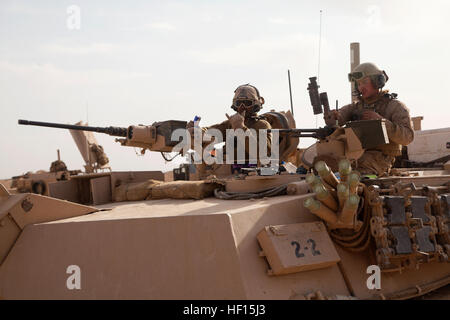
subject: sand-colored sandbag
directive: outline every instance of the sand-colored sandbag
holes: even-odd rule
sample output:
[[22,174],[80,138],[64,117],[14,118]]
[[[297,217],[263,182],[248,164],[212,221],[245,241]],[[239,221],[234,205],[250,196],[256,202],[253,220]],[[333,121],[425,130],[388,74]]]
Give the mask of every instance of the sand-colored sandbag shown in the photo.
[[173,181],[171,182],[166,182],[153,186],[149,195],[148,194],[147,200],[170,198],[175,199],[204,199],[202,198],[213,196],[214,189],[218,188],[222,185],[214,182],[204,181]]
[[153,186],[160,184],[164,182],[156,180],[150,179],[142,182],[136,182],[119,185],[119,186],[115,188],[115,201],[119,202],[124,201],[134,201],[145,200],[149,195]]

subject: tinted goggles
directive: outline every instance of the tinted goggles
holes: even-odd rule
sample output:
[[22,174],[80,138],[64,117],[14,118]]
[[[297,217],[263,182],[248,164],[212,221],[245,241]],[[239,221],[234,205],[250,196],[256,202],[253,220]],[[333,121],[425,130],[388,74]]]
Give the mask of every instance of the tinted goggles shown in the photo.
[[254,104],[252,100],[236,100],[234,103],[234,105],[238,107],[242,105],[242,104],[247,107],[252,106]]
[[356,81],[362,79],[364,76],[363,72],[353,72],[348,74],[348,78],[350,82]]

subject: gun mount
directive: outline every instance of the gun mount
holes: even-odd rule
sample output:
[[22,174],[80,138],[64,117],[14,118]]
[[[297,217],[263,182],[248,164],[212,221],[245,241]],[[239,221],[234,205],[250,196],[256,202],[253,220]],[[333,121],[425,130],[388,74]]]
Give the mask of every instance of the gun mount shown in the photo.
[[269,132],[278,131],[281,135],[286,134],[292,137],[307,137],[319,139],[325,139],[325,138],[333,133],[335,129],[331,127],[322,127],[324,128],[312,129],[272,129],[267,131]]

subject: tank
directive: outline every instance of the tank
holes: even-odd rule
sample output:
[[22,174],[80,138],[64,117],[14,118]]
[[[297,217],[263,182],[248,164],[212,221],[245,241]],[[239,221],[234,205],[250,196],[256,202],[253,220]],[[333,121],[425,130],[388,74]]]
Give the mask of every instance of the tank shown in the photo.
[[[285,117],[289,127],[277,129],[294,137],[316,137],[320,142],[305,150],[296,149],[297,144],[285,139],[286,161],[280,168],[194,165],[183,165],[172,173],[156,171],[89,173],[49,184],[50,196],[29,193],[13,194],[0,184],[0,299],[169,299],[296,300],[411,299],[419,297],[449,299],[450,267],[450,172],[448,155],[449,128],[420,131],[420,118],[415,120],[416,142],[405,148],[390,176],[381,177],[363,176],[351,169],[348,160],[357,159],[363,149],[383,141],[383,123],[379,121],[371,125],[369,138],[365,139],[357,123],[339,134],[347,135],[345,146],[329,138],[328,130],[296,129],[286,112],[276,117]],[[186,122],[171,120],[146,126],[114,127],[104,128],[71,126],[71,130],[89,130],[121,137],[118,141],[123,145],[163,152],[171,151],[175,145],[169,138],[174,129],[186,127]],[[326,95],[318,94],[313,77],[309,89],[315,111],[328,106]],[[335,170],[328,160],[313,161],[318,156],[326,156],[328,152],[345,154],[347,160],[340,161]],[[47,123],[43,126],[65,127]]]
[[[256,170],[214,179],[165,181],[163,172],[110,172],[57,182],[60,199],[29,193],[11,195],[3,185],[0,192],[0,298],[9,299],[406,299],[425,295],[448,285],[450,278],[448,258],[450,251],[450,194],[449,189],[450,171],[441,164],[435,163],[435,168],[397,168],[392,176],[363,180],[340,162],[340,172],[332,172],[324,162],[306,175],[285,171],[272,175],[264,175]],[[74,190],[83,190],[82,200],[66,201]],[[88,187],[68,187],[77,180],[88,179]],[[346,183],[347,189],[337,186]]]
[[60,157],[60,151],[58,148],[57,153],[57,160],[52,162],[48,171],[44,170],[40,170],[36,172],[32,172],[30,171],[22,175],[11,177],[10,183],[4,184],[9,188],[11,192],[18,193],[33,193],[50,196],[49,189],[49,184],[55,182],[69,180],[71,177],[79,174],[82,170],[68,170],[67,167]]

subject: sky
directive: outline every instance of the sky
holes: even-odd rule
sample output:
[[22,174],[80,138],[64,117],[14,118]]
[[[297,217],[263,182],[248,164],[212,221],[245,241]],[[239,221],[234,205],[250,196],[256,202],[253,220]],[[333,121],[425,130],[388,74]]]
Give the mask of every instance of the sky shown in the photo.
[[[234,88],[249,82],[257,87],[266,102],[262,111],[290,109],[287,69],[291,74],[295,120],[298,128],[313,128],[324,125],[322,118],[313,115],[307,90],[308,77],[319,76],[320,91],[327,91],[332,106],[337,99],[340,107],[350,102],[350,87],[347,78],[350,68],[350,43],[359,41],[361,48],[361,62],[374,62],[390,76],[386,87],[408,106],[412,116],[423,116],[422,129],[450,127],[450,107],[447,96],[450,85],[450,2],[442,0],[418,1],[414,0],[344,1],[126,1],[13,1],[1,0],[0,5],[0,138],[0,178],[4,179],[30,171],[48,170],[60,150],[62,159],[71,170],[82,169],[84,163],[69,132],[65,130],[17,125],[18,119],[74,124],[82,119],[93,126],[126,126],[166,120],[192,120],[196,115],[202,117],[200,125],[205,126],[226,120],[225,113],[232,114],[231,106]],[[142,157],[137,149],[119,146],[111,136],[96,134],[97,141],[104,147],[113,170],[170,170],[180,164],[181,158],[167,164],[158,152],[148,152]],[[313,144],[315,140],[307,138],[300,141],[301,148]]]

